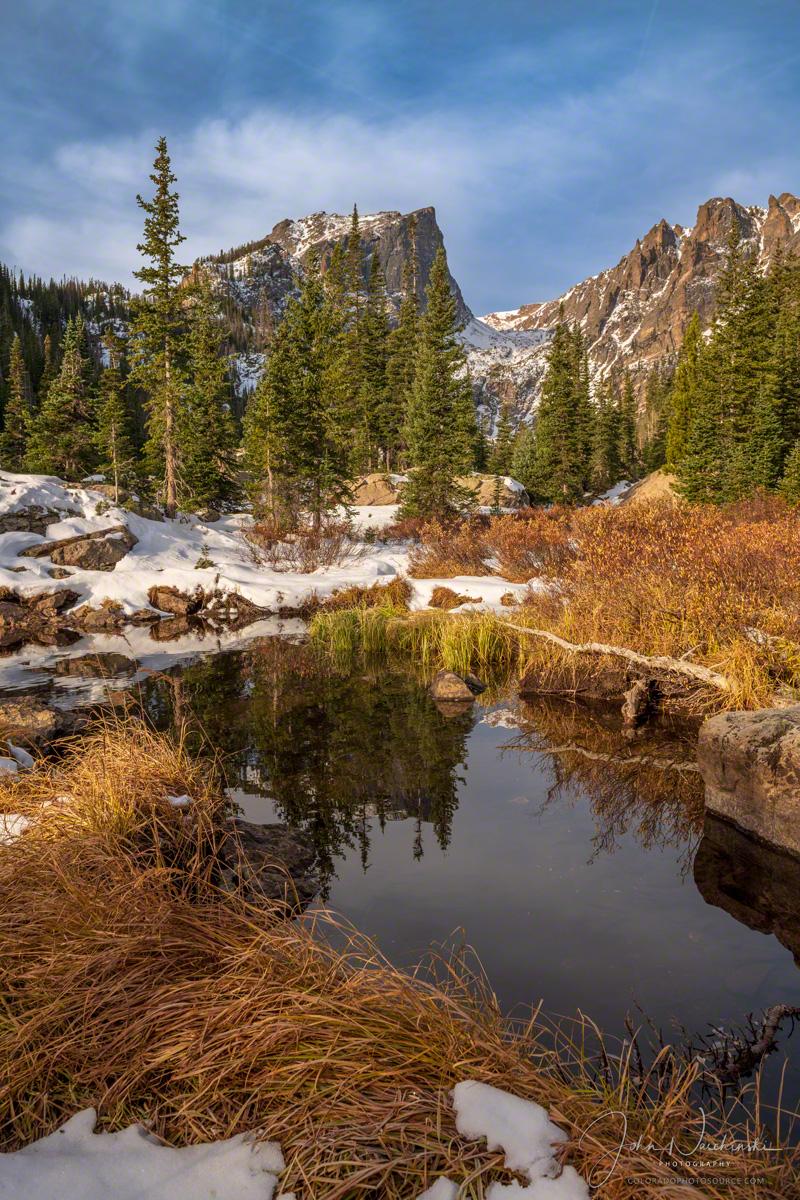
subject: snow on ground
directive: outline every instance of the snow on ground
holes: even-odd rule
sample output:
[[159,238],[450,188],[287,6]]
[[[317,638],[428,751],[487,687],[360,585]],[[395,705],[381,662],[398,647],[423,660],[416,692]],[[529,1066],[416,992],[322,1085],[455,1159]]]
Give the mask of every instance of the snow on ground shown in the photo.
[[72,1117],[58,1131],[18,1151],[0,1155],[0,1194],[7,1200],[51,1200],[61,1197],[77,1200],[179,1200],[273,1200],[278,1177],[285,1165],[277,1142],[250,1143],[241,1134],[226,1140],[177,1149],[168,1147],[138,1123],[118,1133],[95,1134],[96,1111],[88,1108]]
[[[209,525],[193,515],[180,515],[177,519],[156,522],[114,506],[101,494],[86,486],[70,486],[53,477],[2,473],[0,477],[0,514],[35,506],[63,512],[64,519],[48,526],[46,538],[31,532],[11,532],[0,535],[0,585],[15,589],[23,596],[66,587],[78,592],[80,602],[98,607],[106,600],[119,604],[126,613],[149,607],[148,592],[154,585],[175,587],[191,594],[198,586],[227,594],[236,592],[267,610],[298,606],[314,590],[321,598],[354,584],[387,583],[408,569],[408,546],[366,544],[359,555],[335,567],[322,568],[310,573],[283,572],[253,561],[242,531],[252,519],[246,514],[230,514]],[[49,541],[97,531],[124,523],[139,540],[137,545],[110,571],[71,570],[69,577],[55,581],[48,573],[50,560],[19,557],[20,550]],[[433,587],[440,583],[482,602],[485,607],[498,607],[501,595],[509,591],[520,594],[524,586],[493,577],[459,577],[453,580],[411,580],[414,591],[411,607],[416,609],[427,606]],[[356,508],[354,522],[355,529],[379,528],[396,520],[397,505]],[[214,566],[197,568],[199,558],[208,557]],[[513,489],[522,486],[507,478],[506,484]],[[103,639],[95,637],[92,644],[97,647]]]
[[615,505],[619,503],[620,499],[624,492],[633,485],[627,480],[622,480],[614,485],[592,502],[594,507],[606,502]]
[[[285,1165],[280,1146],[274,1142],[253,1143],[251,1135],[241,1134],[228,1139],[179,1149],[166,1146],[139,1123],[117,1133],[95,1133],[96,1111],[88,1108],[69,1119],[59,1130],[15,1152],[0,1154],[0,1194],[6,1200],[50,1200],[62,1196],[74,1200],[169,1200],[272,1200]],[[529,1185],[492,1183],[486,1192],[487,1200],[519,1197],[523,1200],[588,1200],[588,1186],[570,1165],[561,1170],[553,1155],[553,1146],[566,1141],[568,1136],[549,1120],[545,1108],[483,1083],[463,1081],[452,1092],[458,1134],[469,1140],[486,1139],[489,1150],[505,1150],[505,1167],[527,1177]],[[417,1200],[457,1200],[458,1184],[440,1177]],[[284,1193],[275,1200],[291,1200],[293,1193]]]
[[487,1200],[500,1200],[504,1197],[518,1196],[523,1200],[588,1200],[589,1192],[587,1184],[571,1166],[565,1166],[559,1175],[559,1165],[553,1156],[553,1145],[568,1141],[567,1134],[550,1121],[546,1110],[539,1105],[485,1084],[473,1081],[465,1081],[456,1085],[452,1093],[457,1129],[462,1136],[472,1139],[486,1138],[489,1151],[502,1149],[505,1153],[505,1167],[526,1176],[531,1186],[493,1183],[486,1192]]

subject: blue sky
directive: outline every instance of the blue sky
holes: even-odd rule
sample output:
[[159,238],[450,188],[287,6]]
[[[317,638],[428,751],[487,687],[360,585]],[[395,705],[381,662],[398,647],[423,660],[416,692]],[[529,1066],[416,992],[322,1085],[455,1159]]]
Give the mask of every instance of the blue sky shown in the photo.
[[661,218],[691,226],[699,204],[714,195],[732,195],[741,202],[766,204],[769,192],[800,191],[800,6],[795,2],[625,0],[543,3],[538,0],[329,0],[279,4],[266,0],[28,0],[4,7],[0,120],[4,168],[0,182],[0,260],[45,275],[76,274],[131,282],[141,222],[134,195],[147,188],[155,138],[165,133],[179,180],[186,258],[265,235],[278,220],[317,211],[410,209],[433,203],[445,235],[451,267],[472,309],[479,313],[552,297],[616,261]]

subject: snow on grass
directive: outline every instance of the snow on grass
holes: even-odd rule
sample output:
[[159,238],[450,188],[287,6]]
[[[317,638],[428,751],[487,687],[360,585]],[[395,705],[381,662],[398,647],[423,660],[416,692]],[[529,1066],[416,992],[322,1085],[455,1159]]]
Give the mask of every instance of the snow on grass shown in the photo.
[[[30,819],[20,814],[6,813],[0,812],[0,845],[8,844],[17,839],[30,824]],[[0,1172],[0,1180],[2,1180],[2,1172]],[[5,761],[9,760],[0,760],[0,762]]]
[[[49,1200],[60,1195],[75,1200],[201,1200],[272,1200],[285,1165],[280,1146],[274,1142],[255,1143],[247,1133],[210,1143],[176,1149],[165,1145],[139,1123],[117,1133],[95,1133],[96,1113],[94,1108],[77,1113],[55,1132],[15,1152],[0,1154],[0,1194],[6,1200]],[[523,1200],[588,1200],[588,1186],[571,1166],[560,1168],[552,1149],[568,1140],[541,1106],[485,1084],[466,1080],[456,1085],[452,1093],[458,1134],[469,1140],[486,1139],[489,1151],[504,1150],[506,1168],[526,1177],[529,1183],[491,1184],[486,1192],[487,1200],[519,1197]],[[459,1185],[443,1176],[432,1183],[416,1200],[457,1200]],[[293,1193],[285,1193],[274,1200],[291,1200]]]
[[166,1146],[139,1123],[120,1132],[95,1134],[96,1111],[88,1108],[69,1119],[59,1130],[18,1151],[0,1155],[0,1194],[6,1200],[52,1200],[59,1196],[74,1200],[177,1200],[273,1200],[278,1176],[285,1166],[279,1145],[273,1142],[252,1143],[244,1133],[221,1141],[177,1149]]
[[519,1196],[524,1200],[589,1200],[588,1186],[571,1165],[561,1169],[553,1154],[553,1148],[569,1140],[564,1132],[550,1121],[546,1110],[539,1105],[483,1083],[464,1081],[456,1085],[451,1094],[456,1112],[456,1128],[463,1137],[477,1140],[485,1137],[489,1151],[503,1150],[505,1154],[505,1167],[527,1177],[530,1185],[493,1183],[486,1192],[487,1200],[501,1200],[505,1197]]

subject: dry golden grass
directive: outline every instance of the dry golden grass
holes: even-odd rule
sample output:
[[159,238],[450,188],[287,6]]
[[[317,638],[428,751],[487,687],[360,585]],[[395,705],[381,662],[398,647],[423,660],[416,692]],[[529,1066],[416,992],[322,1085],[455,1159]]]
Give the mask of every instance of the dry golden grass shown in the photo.
[[[58,766],[0,783],[5,805],[23,812],[68,793],[71,805],[52,805],[35,828],[0,853],[0,969],[3,1001],[0,1034],[5,1086],[0,1096],[2,1147],[10,1150],[50,1131],[78,1109],[95,1104],[105,1130],[142,1120],[173,1143],[188,1144],[256,1128],[281,1143],[288,1165],[281,1186],[313,1200],[410,1200],[443,1172],[460,1183],[462,1197],[481,1200],[491,1179],[506,1178],[501,1154],[457,1136],[447,1092],[459,1079],[477,1078],[543,1104],[573,1139],[567,1155],[585,1177],[611,1174],[601,1193],[610,1200],[652,1200],[669,1195],[773,1200],[795,1194],[800,1178],[797,1153],[726,1152],[728,1185],[709,1184],[707,1169],[689,1164],[680,1171],[699,1187],[672,1187],[673,1168],[646,1150],[625,1148],[613,1170],[611,1160],[628,1121],[628,1141],[688,1148],[698,1140],[700,1117],[690,1095],[696,1071],[663,1051],[645,1087],[624,1057],[594,1071],[586,1044],[593,1027],[585,1020],[573,1042],[559,1041],[538,1013],[519,1023],[502,1019],[490,991],[464,960],[437,961],[413,977],[394,969],[352,931],[325,915],[287,923],[213,888],[201,846],[225,805],[215,768],[192,763],[180,747],[135,726],[108,728]],[[189,821],[163,802],[164,790],[186,790],[198,798]]]

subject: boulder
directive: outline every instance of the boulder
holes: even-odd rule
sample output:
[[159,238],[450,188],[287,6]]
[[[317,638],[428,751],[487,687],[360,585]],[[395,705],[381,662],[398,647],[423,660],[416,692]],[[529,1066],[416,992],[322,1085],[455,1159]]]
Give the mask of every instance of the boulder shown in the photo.
[[365,475],[359,479],[353,491],[353,504],[357,506],[375,506],[394,505],[399,503],[399,490],[391,481],[388,475],[376,472]]
[[473,692],[464,679],[452,671],[442,670],[434,678],[429,688],[429,693],[434,700],[452,703],[472,702],[474,698]]
[[[69,570],[59,567],[48,569],[47,574],[54,579],[60,579],[69,578],[73,572]],[[25,568],[17,568],[21,570]]]
[[0,725],[8,734],[22,738],[32,745],[43,748],[55,740],[77,730],[85,725],[85,719],[74,713],[50,706],[31,696],[23,696],[18,699],[3,699],[0,703]]
[[52,562],[62,566],[71,566],[86,570],[111,571],[116,565],[139,541],[125,526],[99,538],[93,537],[54,548],[49,555]]
[[138,539],[125,525],[117,525],[89,533],[83,533],[69,537],[28,547],[20,551],[19,557],[45,558],[50,557],[52,561],[60,566],[85,567],[84,559],[92,559],[92,552],[86,548],[89,543],[102,543],[97,555],[97,559],[110,565],[84,568],[91,569],[111,570],[122,557],[138,543]]
[[[163,513],[158,509],[140,500],[129,491],[123,488],[119,488],[118,497],[118,505],[135,514],[147,519],[161,522],[165,520]],[[94,483],[89,490],[100,493],[105,496],[114,504],[115,489],[113,484],[103,483]]]
[[177,616],[188,616],[197,612],[202,606],[204,599],[203,591],[199,589],[190,595],[183,594],[176,587],[156,585],[149,590],[148,597],[150,604],[158,610]]
[[211,524],[220,520],[221,516],[219,511],[211,507],[207,507],[196,514],[198,520],[205,524]]
[[318,889],[313,870],[316,854],[312,840],[308,834],[284,824],[258,824],[235,818],[225,822],[225,835],[217,851],[219,877],[223,887],[230,892],[242,891],[250,901],[282,901],[290,910],[306,905]]
[[770,844],[800,856],[800,705],[790,709],[720,714],[707,720],[701,728],[698,741],[698,761],[705,785],[705,810],[726,818],[738,827]]
[[126,620],[123,608],[117,605],[106,605],[96,609],[88,605],[84,605],[70,613],[70,622],[85,632],[115,632],[121,629]]
[[529,502],[528,496],[524,489],[516,490],[507,485],[503,476],[475,475],[457,478],[458,484],[473,491],[476,496],[476,503],[483,507],[491,507],[497,502],[501,508],[519,508],[527,506]]
[[33,596],[26,597],[25,602],[28,607],[49,617],[55,617],[60,611],[73,605],[79,598],[78,592],[65,588],[57,590],[39,593]]
[[0,514],[0,534],[11,532],[31,532],[45,537],[48,526],[65,520],[70,517],[76,517],[81,515],[79,511],[63,509],[51,509],[41,506],[33,505],[24,508]]

